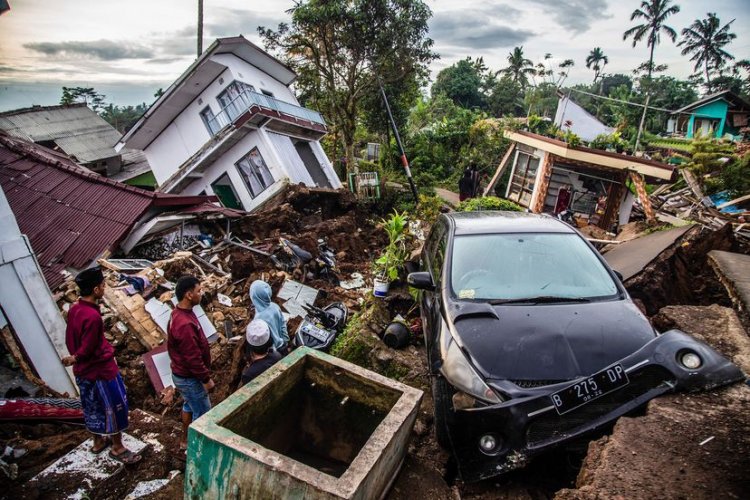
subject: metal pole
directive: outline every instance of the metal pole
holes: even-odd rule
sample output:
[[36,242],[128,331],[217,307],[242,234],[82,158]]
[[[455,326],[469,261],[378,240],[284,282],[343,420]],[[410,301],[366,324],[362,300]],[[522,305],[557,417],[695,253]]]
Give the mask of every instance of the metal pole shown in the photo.
[[415,202],[415,206],[417,206],[419,202],[417,191],[412,177],[408,160],[398,130],[397,126],[391,112],[388,100],[380,79],[378,77],[378,83],[388,116],[392,126],[397,143],[401,153],[401,161],[405,171]]
[[638,150],[643,129],[650,99],[650,93],[647,93],[646,99],[637,135],[634,151],[635,154]]
[[197,40],[197,57],[200,57],[203,51],[203,46],[202,42],[203,36],[203,0],[198,0],[198,17]]

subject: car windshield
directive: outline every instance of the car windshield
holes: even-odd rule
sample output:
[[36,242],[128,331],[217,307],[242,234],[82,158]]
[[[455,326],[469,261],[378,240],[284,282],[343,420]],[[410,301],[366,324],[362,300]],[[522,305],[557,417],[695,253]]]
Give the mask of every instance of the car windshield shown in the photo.
[[460,299],[471,299],[504,302],[510,301],[521,302],[526,298],[531,302],[554,302],[558,297],[563,301],[612,297],[618,293],[617,286],[602,263],[583,239],[576,234],[564,233],[512,233],[457,236],[454,241],[450,274],[453,294]]

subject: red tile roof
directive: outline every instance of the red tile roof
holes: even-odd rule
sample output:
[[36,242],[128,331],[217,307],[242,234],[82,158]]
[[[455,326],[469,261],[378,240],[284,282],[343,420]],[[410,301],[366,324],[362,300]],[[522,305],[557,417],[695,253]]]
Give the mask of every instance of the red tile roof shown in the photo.
[[79,166],[67,157],[43,147],[0,133],[0,184],[16,217],[21,232],[28,237],[49,286],[53,289],[63,282],[62,270],[66,268],[83,269],[108,250],[112,252],[149,208],[159,206],[171,209],[216,201],[216,197],[198,196],[183,196],[151,192],[112,181]]

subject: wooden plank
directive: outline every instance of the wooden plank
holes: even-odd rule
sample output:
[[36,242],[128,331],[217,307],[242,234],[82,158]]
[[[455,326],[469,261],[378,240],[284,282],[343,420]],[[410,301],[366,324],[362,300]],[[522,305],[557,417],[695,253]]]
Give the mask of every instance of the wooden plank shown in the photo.
[[512,143],[506,152],[504,156],[498,166],[495,173],[492,178],[490,182],[485,189],[482,196],[487,196],[493,190],[496,183],[498,182],[506,168],[508,163],[508,161],[514,151],[515,151],[516,143]]
[[750,194],[749,194],[721,204],[716,207],[716,208],[720,210],[726,207],[745,201],[750,200]]

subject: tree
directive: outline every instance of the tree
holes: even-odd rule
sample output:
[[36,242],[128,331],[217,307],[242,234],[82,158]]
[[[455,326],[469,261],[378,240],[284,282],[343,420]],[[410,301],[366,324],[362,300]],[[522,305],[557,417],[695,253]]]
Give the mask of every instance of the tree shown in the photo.
[[436,81],[430,92],[434,95],[442,93],[451,99],[455,103],[465,108],[483,108],[485,104],[485,98],[481,91],[484,77],[483,73],[487,70],[481,57],[474,62],[470,56],[440,71],[436,77]]
[[292,18],[291,24],[281,23],[276,31],[262,27],[257,28],[267,49],[275,52],[299,74],[297,85],[302,101],[319,109],[330,120],[332,132],[343,145],[348,167],[354,165],[355,135],[365,96],[378,92],[377,77],[385,84],[413,81],[424,76],[427,71],[427,65],[435,56],[431,49],[433,41],[427,37],[427,22],[432,12],[422,0],[298,0],[290,10]]
[[600,90],[602,95],[607,96],[609,95],[611,90],[620,86],[623,85],[627,86],[628,90],[632,89],[633,85],[633,81],[629,76],[622,74],[611,74],[602,77],[601,82]]
[[510,76],[513,82],[520,84],[523,89],[528,85],[528,76],[534,74],[535,70],[532,61],[526,58],[523,53],[523,46],[520,47],[515,47],[511,53],[509,53],[507,59],[509,66],[501,71],[503,73]]
[[729,32],[733,20],[721,27],[721,22],[715,13],[708,13],[707,19],[697,19],[688,27],[682,30],[682,40],[677,44],[682,47],[682,55],[692,54],[690,60],[695,63],[694,70],[696,74],[703,65],[708,93],[713,90],[711,75],[716,72],[720,78],[723,73],[723,69],[729,61],[735,58],[722,48],[736,38],[736,34]]
[[74,103],[85,103],[96,112],[104,108],[105,105],[104,100],[106,96],[97,92],[93,88],[77,87],[62,87],[62,96],[60,102],[61,105],[70,105]]
[[594,70],[595,74],[593,82],[596,83],[600,76],[601,76],[601,72],[608,62],[608,57],[605,55],[600,47],[595,47],[586,58],[586,67]]
[[648,78],[650,79],[653,66],[654,52],[655,46],[659,44],[661,33],[666,34],[675,43],[677,36],[676,31],[665,24],[668,17],[679,12],[681,8],[677,5],[670,5],[672,0],[643,0],[641,3],[641,8],[635,10],[631,15],[630,20],[643,19],[644,23],[632,27],[623,33],[623,40],[633,37],[633,48],[639,42],[646,38],[647,46],[650,47],[650,52],[648,72]]
[[499,79],[493,77],[488,80],[488,85],[489,94],[486,98],[487,106],[489,111],[492,115],[497,117],[509,115],[516,116],[520,116],[525,115],[523,104],[523,90],[518,82],[514,82],[508,74]]

